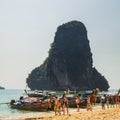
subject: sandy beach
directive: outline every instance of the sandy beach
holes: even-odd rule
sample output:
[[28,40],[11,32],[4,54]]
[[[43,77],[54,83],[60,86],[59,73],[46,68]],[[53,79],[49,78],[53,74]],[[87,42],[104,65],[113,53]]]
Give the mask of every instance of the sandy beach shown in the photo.
[[70,109],[69,111],[69,115],[62,115],[58,116],[60,115],[56,116],[55,117],[54,112],[44,114],[41,116],[37,114],[36,116],[36,114],[31,116],[26,116],[7,118],[0,118],[0,120],[120,120],[120,108],[113,108],[102,110],[100,106],[96,108],[91,111],[86,111],[86,109],[81,109],[80,112],[76,112],[76,109]]

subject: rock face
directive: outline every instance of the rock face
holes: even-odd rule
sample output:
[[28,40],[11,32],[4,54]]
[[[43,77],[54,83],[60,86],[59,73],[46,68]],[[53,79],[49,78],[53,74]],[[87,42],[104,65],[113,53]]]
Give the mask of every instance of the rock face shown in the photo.
[[27,83],[30,88],[33,89],[43,89],[62,90],[66,90],[68,87],[73,90],[80,90],[93,89],[97,87],[101,90],[108,90],[109,86],[108,82],[107,81],[96,69],[97,68],[93,68],[93,64],[92,55],[89,44],[89,41],[87,37],[87,31],[83,23],[82,23],[78,21],[72,21],[58,27],[57,31],[55,34],[54,42],[51,44],[51,48],[49,51],[49,56],[41,66],[34,69],[29,75],[27,79]]
[[0,86],[0,89],[6,89],[4,87]]

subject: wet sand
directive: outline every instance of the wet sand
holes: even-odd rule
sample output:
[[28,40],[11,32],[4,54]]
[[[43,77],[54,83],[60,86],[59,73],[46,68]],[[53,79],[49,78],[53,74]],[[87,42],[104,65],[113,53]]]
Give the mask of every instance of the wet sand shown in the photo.
[[86,111],[86,109],[81,109],[80,112],[76,112],[76,109],[70,109],[69,114],[70,115],[60,115],[56,116],[55,117],[54,112],[44,114],[41,116],[37,114],[38,115],[27,116],[15,117],[9,118],[11,117],[7,118],[0,118],[0,120],[120,120],[120,108],[113,108],[102,110],[100,106],[96,108],[92,108],[94,109],[91,111]]

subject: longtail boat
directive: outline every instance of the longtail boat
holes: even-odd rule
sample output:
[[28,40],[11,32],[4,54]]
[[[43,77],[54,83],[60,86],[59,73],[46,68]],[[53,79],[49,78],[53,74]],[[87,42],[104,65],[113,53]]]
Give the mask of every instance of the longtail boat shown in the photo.
[[49,107],[49,105],[47,101],[43,101],[36,99],[38,98],[32,98],[28,97],[26,98],[25,98],[21,100],[15,101],[16,100],[11,100],[10,105],[11,108],[14,108],[23,110],[38,111],[46,111]]

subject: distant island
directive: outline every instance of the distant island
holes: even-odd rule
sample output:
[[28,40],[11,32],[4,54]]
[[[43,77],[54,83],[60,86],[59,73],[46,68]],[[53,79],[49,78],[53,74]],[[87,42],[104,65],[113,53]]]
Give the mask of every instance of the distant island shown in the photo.
[[0,86],[0,89],[5,89],[5,88]]
[[76,21],[73,21],[69,22],[59,26],[55,34],[54,40],[49,51],[49,55],[48,56],[42,65],[39,66],[32,70],[32,71],[28,76],[27,80],[26,81],[28,85],[28,87],[32,89],[33,90],[38,89],[62,90],[66,90],[68,87],[72,90],[89,90],[93,89],[98,88],[102,91],[102,90],[107,91],[109,87],[108,81],[106,79],[103,75],[101,75],[93,65],[92,53],[90,48],[89,41],[87,35],[87,31],[85,26],[82,22]]

